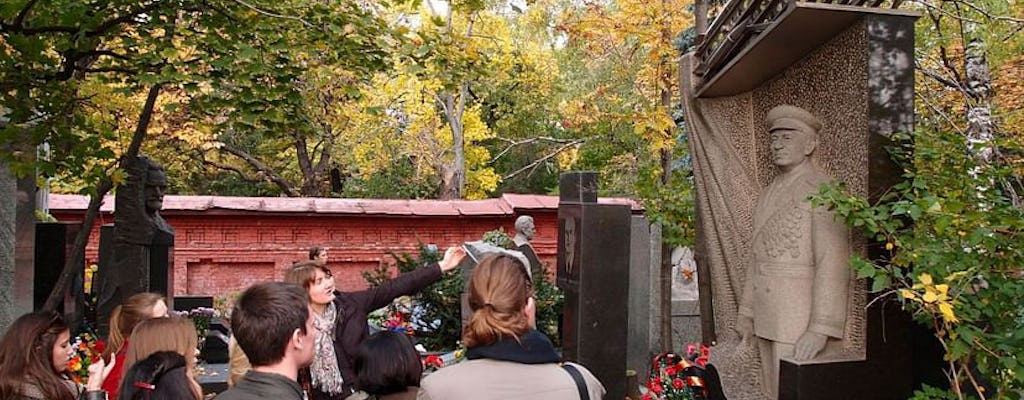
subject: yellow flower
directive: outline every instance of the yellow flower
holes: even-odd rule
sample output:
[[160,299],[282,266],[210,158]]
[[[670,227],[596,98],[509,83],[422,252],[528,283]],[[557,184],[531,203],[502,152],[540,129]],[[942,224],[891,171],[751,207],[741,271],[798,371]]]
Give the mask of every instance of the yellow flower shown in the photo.
[[917,294],[913,290],[905,289],[900,289],[900,292],[902,296],[906,299],[913,299],[915,298]]
[[931,275],[927,273],[923,273],[919,275],[919,279],[923,285],[931,285],[933,284],[933,280]]

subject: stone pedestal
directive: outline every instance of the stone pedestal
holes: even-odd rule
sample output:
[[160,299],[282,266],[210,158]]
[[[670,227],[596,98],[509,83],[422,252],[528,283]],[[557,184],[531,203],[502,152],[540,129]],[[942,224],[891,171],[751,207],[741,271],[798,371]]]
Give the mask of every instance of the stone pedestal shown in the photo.
[[865,360],[833,362],[824,361],[799,363],[791,360],[782,360],[780,367],[780,400],[814,400],[818,399],[847,400],[871,399],[878,400],[901,400],[910,397],[912,390],[913,360],[911,350],[911,331],[914,323],[896,304],[884,304],[880,302],[868,309],[867,356]]
[[110,315],[114,308],[134,294],[142,292],[152,292],[164,294],[170,309],[174,309],[173,298],[173,245],[174,235],[160,231],[155,232],[152,244],[148,246],[117,242],[114,224],[102,225],[100,232],[99,268],[94,278],[94,285],[98,293],[97,310],[98,326],[101,336],[106,334]]
[[559,205],[559,250],[557,272],[557,284],[566,293],[563,321],[563,356],[585,366],[605,385],[608,399],[622,399],[626,395],[625,381],[628,323],[631,211],[628,206],[596,204],[596,173],[563,173],[560,184],[561,197]]
[[[652,283],[656,283],[656,279],[652,279],[651,258],[651,251],[654,244],[651,235],[651,225],[645,216],[631,216],[631,234],[629,278],[629,294],[627,368],[636,371],[639,381],[645,380],[649,374],[651,360],[654,354],[651,339],[651,330],[657,330],[656,317],[652,312],[650,305],[652,298],[650,290]],[[660,247],[660,239],[657,246]]]

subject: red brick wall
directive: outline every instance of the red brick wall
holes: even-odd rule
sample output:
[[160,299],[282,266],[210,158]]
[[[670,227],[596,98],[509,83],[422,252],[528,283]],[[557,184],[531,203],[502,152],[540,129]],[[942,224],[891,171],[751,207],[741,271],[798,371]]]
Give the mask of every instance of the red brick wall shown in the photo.
[[[174,261],[175,276],[174,295],[222,295],[241,290],[256,282],[281,279],[285,271],[293,262],[306,259],[308,246],[318,245],[329,248],[329,266],[338,278],[338,286],[345,290],[356,290],[367,286],[360,273],[373,269],[383,261],[392,262],[388,252],[414,252],[418,243],[432,243],[441,248],[467,241],[479,240],[484,232],[500,228],[512,234],[515,219],[519,214],[503,216],[396,216],[260,213],[232,213],[201,211],[175,211],[162,214],[176,230]],[[537,233],[533,243],[539,257],[550,266],[555,263],[557,240],[557,209],[535,210],[524,212],[534,217]],[[98,227],[92,234],[86,255],[87,263],[97,263]],[[81,211],[62,211],[52,212],[61,221],[81,221]],[[104,213],[100,222],[112,223],[112,217]]]

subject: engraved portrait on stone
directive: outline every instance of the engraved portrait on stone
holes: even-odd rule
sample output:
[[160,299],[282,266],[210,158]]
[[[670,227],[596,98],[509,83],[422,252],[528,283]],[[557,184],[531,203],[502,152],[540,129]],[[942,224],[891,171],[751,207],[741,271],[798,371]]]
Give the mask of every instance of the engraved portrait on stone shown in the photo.
[[850,272],[849,263],[851,249],[848,228],[829,211],[811,206],[808,197],[818,191],[821,184],[834,180],[810,160],[816,148],[822,123],[816,116],[801,108],[788,105],[779,105],[766,113],[771,139],[771,159],[780,172],[761,193],[754,211],[754,229],[750,249],[751,263],[742,292],[736,329],[742,336],[744,342],[753,345],[760,357],[762,388],[771,399],[778,398],[779,360],[785,358],[799,362],[827,357],[843,338],[848,309]]
[[565,277],[572,280],[574,276],[574,268],[576,260],[576,243],[577,239],[576,226],[576,222],[574,218],[564,218],[564,242],[565,246],[563,250],[565,255]]

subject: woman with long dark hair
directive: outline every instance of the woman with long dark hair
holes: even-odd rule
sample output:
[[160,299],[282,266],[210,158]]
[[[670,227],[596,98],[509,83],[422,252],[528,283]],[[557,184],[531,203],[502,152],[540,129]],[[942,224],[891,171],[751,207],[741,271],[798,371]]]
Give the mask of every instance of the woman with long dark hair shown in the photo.
[[74,400],[78,399],[101,400],[107,396],[100,386],[104,379],[110,372],[114,365],[106,365],[101,359],[89,366],[89,379],[87,385],[83,387],[68,378],[68,361],[72,358],[74,351],[70,344],[70,333],[67,325],[59,313],[48,311],[41,311],[21,316],[10,326],[0,341],[0,400]]

